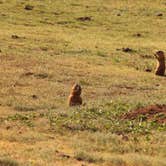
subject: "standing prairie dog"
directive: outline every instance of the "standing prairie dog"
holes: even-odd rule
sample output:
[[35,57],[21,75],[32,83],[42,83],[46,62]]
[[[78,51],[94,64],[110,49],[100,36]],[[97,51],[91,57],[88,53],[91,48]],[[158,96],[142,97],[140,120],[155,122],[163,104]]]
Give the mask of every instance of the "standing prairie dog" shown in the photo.
[[156,69],[155,74],[160,76],[164,76],[165,70],[165,56],[163,51],[158,51],[154,54],[157,60],[157,65]]
[[74,84],[71,90],[71,92],[68,98],[68,102],[69,106],[77,106],[82,104],[81,92],[82,92],[81,86],[78,84]]

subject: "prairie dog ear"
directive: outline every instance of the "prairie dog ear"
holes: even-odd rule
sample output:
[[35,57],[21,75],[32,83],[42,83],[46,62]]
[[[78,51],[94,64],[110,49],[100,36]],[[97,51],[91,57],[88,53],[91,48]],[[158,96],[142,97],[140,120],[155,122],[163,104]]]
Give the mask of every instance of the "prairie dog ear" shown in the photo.
[[76,88],[77,84],[75,83],[72,87],[73,90]]

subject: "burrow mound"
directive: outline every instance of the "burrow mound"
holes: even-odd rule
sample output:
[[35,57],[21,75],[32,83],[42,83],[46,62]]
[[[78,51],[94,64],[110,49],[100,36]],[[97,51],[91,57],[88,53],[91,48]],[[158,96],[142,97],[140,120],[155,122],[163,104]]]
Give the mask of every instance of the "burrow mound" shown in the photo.
[[143,119],[141,120],[149,120],[154,121],[160,123],[166,123],[166,105],[151,105],[137,109],[134,110],[130,112],[125,114],[123,118],[126,119],[134,120],[135,119],[139,118],[139,117]]

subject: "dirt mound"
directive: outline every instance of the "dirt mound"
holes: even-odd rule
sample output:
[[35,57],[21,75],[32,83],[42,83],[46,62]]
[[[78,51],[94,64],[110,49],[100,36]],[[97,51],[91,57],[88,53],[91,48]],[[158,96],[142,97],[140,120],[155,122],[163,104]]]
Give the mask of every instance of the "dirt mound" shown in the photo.
[[132,120],[137,118],[140,117],[143,119],[141,120],[151,120],[161,123],[166,123],[166,105],[151,105],[149,106],[143,107],[132,111],[126,114],[125,114],[123,118],[125,119],[129,119]]

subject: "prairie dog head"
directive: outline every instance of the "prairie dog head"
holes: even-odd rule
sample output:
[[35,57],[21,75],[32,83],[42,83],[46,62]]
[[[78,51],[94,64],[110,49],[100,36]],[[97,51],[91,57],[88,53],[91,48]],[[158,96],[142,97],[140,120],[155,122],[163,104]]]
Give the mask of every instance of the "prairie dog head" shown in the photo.
[[161,61],[165,61],[165,56],[163,51],[158,51],[153,55],[155,56],[157,60],[161,62]]
[[71,94],[76,95],[81,95],[82,90],[80,85],[78,84],[74,84],[71,90]]

